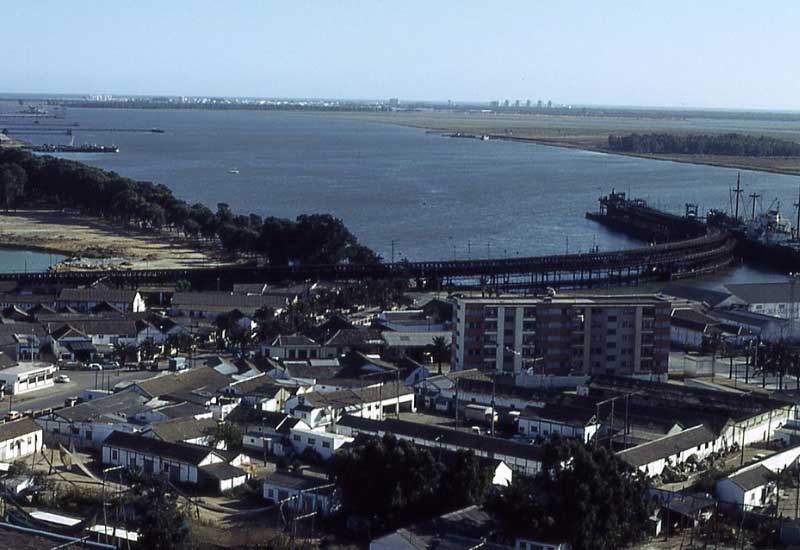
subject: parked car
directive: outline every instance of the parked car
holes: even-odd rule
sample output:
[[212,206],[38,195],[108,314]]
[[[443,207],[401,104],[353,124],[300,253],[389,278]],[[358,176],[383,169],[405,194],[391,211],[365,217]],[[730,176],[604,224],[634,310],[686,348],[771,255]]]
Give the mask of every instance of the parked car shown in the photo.
[[78,361],[66,361],[61,364],[59,368],[63,370],[77,370],[83,367],[82,363]]
[[103,366],[97,363],[91,363],[88,365],[88,369],[91,370],[95,370],[99,371],[103,370]]
[[7,422],[17,420],[23,417],[23,415],[21,412],[14,410],[10,410],[1,418]]
[[69,376],[65,374],[61,374],[55,377],[55,382],[58,383],[69,383],[71,380]]
[[109,370],[118,369],[119,367],[119,363],[115,361],[109,361],[105,362],[101,365],[104,371],[105,370]]

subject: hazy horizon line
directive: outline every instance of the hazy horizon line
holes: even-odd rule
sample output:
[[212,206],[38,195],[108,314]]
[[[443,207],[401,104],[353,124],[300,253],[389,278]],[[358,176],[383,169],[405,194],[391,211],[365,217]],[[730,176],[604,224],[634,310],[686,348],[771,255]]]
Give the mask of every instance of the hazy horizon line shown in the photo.
[[[273,96],[237,95],[161,93],[88,92],[15,92],[0,92],[0,99],[58,99],[69,98],[84,99],[90,96],[113,96],[127,98],[151,98],[158,97],[195,99],[199,98],[241,100],[290,101],[329,101],[344,102],[385,103],[392,99],[397,98],[400,104],[430,104],[447,106],[449,101],[452,106],[490,106],[493,101],[526,102],[530,99],[532,105],[528,107],[524,105],[515,106],[511,103],[507,108],[532,108],[540,99],[522,98],[485,99],[481,100],[449,99],[426,99],[414,98],[406,99],[395,96],[379,98],[357,97],[295,96]],[[613,104],[573,103],[556,101],[548,98],[540,100],[545,103],[552,100],[554,108],[578,108],[640,110],[740,112],[781,113],[800,114],[800,108],[734,107],[720,107],[689,105],[650,105],[617,103]]]

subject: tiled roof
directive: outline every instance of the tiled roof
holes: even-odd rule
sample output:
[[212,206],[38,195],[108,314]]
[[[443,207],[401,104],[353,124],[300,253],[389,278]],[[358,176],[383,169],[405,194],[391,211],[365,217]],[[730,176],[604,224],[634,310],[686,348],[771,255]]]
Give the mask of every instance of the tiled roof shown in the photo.
[[506,439],[497,438],[475,434],[434,425],[394,419],[386,419],[382,421],[372,420],[350,415],[346,415],[336,422],[338,426],[344,426],[359,432],[372,434],[387,433],[424,440],[432,444],[451,445],[458,447],[482,452],[491,455],[503,455],[533,461],[541,462],[541,451],[539,447]]
[[185,402],[166,406],[156,409],[159,413],[163,414],[169,418],[181,418],[192,417],[207,412],[204,406],[193,403]]
[[545,403],[543,407],[534,407],[530,406],[525,409],[520,416],[520,418],[533,419],[580,425],[584,426],[590,423],[595,417],[595,410],[567,406],[555,404]]
[[704,425],[699,425],[672,435],[668,435],[652,441],[618,452],[617,456],[624,461],[634,467],[640,467],[651,463],[714,441],[718,438],[715,433]]
[[225,292],[184,292],[175,294],[172,299],[172,308],[179,309],[201,310],[205,307],[224,308],[244,310],[255,310],[266,306],[274,308],[281,308],[286,306],[287,300],[283,297],[237,294]]
[[38,424],[28,417],[16,421],[0,424],[0,441],[5,441],[39,431],[43,430]]
[[122,303],[132,304],[138,292],[134,290],[126,290],[112,289],[101,287],[84,289],[66,288],[59,293],[58,300],[62,302],[99,302]]
[[274,379],[266,375],[262,375],[247,379],[241,382],[233,384],[231,388],[244,395],[258,395],[273,396],[281,390],[283,386],[278,385]]
[[276,472],[266,475],[263,482],[269,485],[294,490],[309,490],[320,487],[331,485],[331,482],[327,479],[302,475],[293,475],[289,473]]
[[445,339],[446,345],[450,345],[452,337],[452,332],[448,331],[408,332],[384,331],[382,334],[383,339],[388,347],[404,347],[425,348],[433,345],[434,338],[441,337]]
[[64,324],[53,331],[51,335],[55,340],[59,340],[66,337],[80,337],[85,338],[88,336],[69,324]]
[[730,293],[721,292],[708,289],[697,286],[673,283],[670,283],[661,290],[661,293],[672,297],[679,298],[696,302],[704,302],[713,308],[730,297]]
[[133,392],[123,392],[104,397],[90,400],[72,407],[63,408],[56,413],[60,417],[72,422],[82,422],[91,421],[104,416],[113,414],[125,418],[129,418],[144,409],[147,398]]
[[340,347],[346,346],[353,347],[368,345],[383,345],[383,340],[381,330],[367,329],[340,329],[326,342],[325,346]]
[[775,283],[762,283],[730,284],[726,285],[727,290],[732,294],[738,298],[749,304],[784,303],[791,302],[793,294],[796,300],[800,298],[800,289],[794,288],[795,285],[789,282],[777,282]]
[[172,419],[152,425],[151,430],[159,439],[170,442],[177,442],[190,440],[213,434],[218,422],[212,418],[199,420],[192,417],[185,417]]
[[69,320],[67,325],[62,325],[71,327],[84,335],[116,335],[126,337],[132,337],[137,334],[135,321],[131,319],[118,319],[96,318],[98,319],[78,320]]
[[755,465],[733,474],[727,478],[745,491],[751,490],[766,484],[773,473],[763,465]]
[[271,347],[303,346],[318,346],[319,344],[310,338],[302,334],[293,334],[291,335],[280,335],[273,340]]
[[227,480],[247,475],[245,471],[239,468],[225,462],[220,462],[202,466],[201,465],[200,470],[204,475],[217,480]]
[[790,320],[740,309],[733,309],[731,310],[717,310],[713,311],[714,317],[741,324],[747,326],[762,328],[774,323],[780,325],[788,324]]
[[311,392],[303,394],[299,397],[301,403],[313,407],[330,407],[336,409],[357,405],[364,403],[373,403],[382,400],[394,399],[400,396],[412,395],[414,391],[402,385],[399,390],[395,384],[386,384],[377,387],[357,388],[347,389],[330,392]]
[[205,390],[213,393],[230,384],[232,380],[209,367],[198,367],[182,372],[159,376],[143,381],[134,383],[137,387],[149,395],[154,397],[198,390]]

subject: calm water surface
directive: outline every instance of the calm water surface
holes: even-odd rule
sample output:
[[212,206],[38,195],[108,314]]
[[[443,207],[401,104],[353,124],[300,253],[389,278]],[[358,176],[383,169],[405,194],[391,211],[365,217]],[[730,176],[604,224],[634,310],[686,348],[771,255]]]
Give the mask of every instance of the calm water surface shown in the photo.
[[[77,159],[137,179],[165,183],[182,199],[214,206],[225,201],[236,211],[291,217],[304,213],[329,212],[341,218],[362,242],[389,258],[393,240],[396,258],[423,259],[555,254],[589,250],[594,244],[605,250],[642,245],[583,218],[586,211],[597,209],[597,198],[615,188],[647,200],[655,206],[682,213],[686,202],[698,203],[701,209],[729,207],[729,188],[735,186],[737,170],[657,161],[521,143],[446,138],[417,129],[309,114],[236,112],[71,109],[62,123],[78,122],[82,128],[163,128],[166,133],[76,132],[76,142],[114,143],[122,149],[117,155],[70,155]],[[758,208],[779,202],[783,213],[792,216],[800,177],[744,171],[741,176],[747,194],[755,191],[764,197]],[[725,278],[765,279],[775,275],[739,269]],[[29,135],[30,141],[51,142],[67,138]],[[240,174],[227,173],[234,166]]]
[[47,268],[63,259],[63,255],[42,252],[6,249],[0,249],[0,272],[38,272],[47,270]]

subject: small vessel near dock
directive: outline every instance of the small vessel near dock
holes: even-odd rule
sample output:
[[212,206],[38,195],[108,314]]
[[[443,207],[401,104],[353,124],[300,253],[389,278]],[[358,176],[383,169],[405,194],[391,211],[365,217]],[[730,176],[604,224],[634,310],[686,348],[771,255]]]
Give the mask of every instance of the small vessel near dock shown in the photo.
[[238,175],[240,172],[238,168],[234,167],[233,167],[228,170],[228,174],[234,175]]

